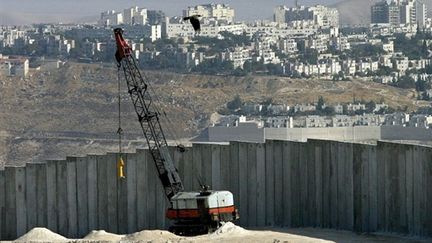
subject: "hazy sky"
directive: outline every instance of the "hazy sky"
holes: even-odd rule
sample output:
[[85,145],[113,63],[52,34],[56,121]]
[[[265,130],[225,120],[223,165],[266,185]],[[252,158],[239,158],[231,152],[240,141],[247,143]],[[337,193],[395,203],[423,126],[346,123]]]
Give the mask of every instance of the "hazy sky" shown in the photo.
[[[233,7],[236,11],[237,20],[248,20],[270,18],[273,12],[273,8],[278,5],[294,5],[294,0],[226,0],[222,1],[218,0],[208,0],[206,1],[198,0],[106,0],[0,0],[0,24],[10,24],[15,21],[18,25],[25,22],[42,21],[60,21],[65,22],[91,16],[99,16],[100,12],[111,9],[116,10],[120,10],[135,5],[145,7],[149,9],[160,9],[170,16],[177,15],[181,15],[183,9],[189,6],[200,4],[213,2],[218,3],[226,3]],[[322,4],[331,4],[342,0],[298,0],[302,5]]]

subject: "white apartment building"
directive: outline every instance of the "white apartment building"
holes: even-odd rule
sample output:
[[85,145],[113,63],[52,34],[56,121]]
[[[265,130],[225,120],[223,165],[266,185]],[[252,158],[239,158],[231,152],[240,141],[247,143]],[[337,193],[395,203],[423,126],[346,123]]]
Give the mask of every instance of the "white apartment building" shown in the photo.
[[[196,34],[193,28],[190,23],[179,18],[170,18],[172,19],[167,18],[164,28],[163,27],[166,38],[185,38],[183,37],[193,38]],[[225,31],[235,34],[243,34],[244,30],[245,30],[246,26],[245,24],[224,24],[220,25],[202,25],[200,30],[199,36],[212,37],[219,37],[219,33]]]
[[106,11],[101,13],[101,18],[100,16],[99,24],[105,26],[110,26],[119,25],[124,23],[123,19],[123,15],[122,13],[118,13],[113,10],[109,10],[111,11]]
[[217,21],[220,21],[228,23],[233,23],[235,15],[235,11],[232,8],[225,4],[207,4],[205,5],[199,5],[192,7],[188,7],[188,9],[183,11],[183,16],[201,15],[203,17],[201,18],[213,19]]
[[281,51],[282,53],[289,54],[297,53],[298,52],[297,43],[295,39],[280,39],[278,43],[278,47]]
[[227,59],[233,63],[234,68],[243,68],[245,62],[252,59],[250,50],[246,49],[242,47],[237,47],[232,51],[227,52]]
[[274,21],[281,24],[284,23],[289,23],[295,21],[303,21],[307,20],[312,21],[315,26],[325,28],[339,26],[339,14],[338,10],[334,8],[330,8],[320,5],[315,6],[311,7],[300,6],[291,8],[284,6],[279,6],[275,8],[274,13]]
[[124,24],[131,25],[145,25],[147,22],[148,15],[147,13],[147,9],[145,8],[139,8],[138,6],[134,6],[123,10],[123,20]]
[[21,57],[12,57],[2,56],[0,53],[0,75],[3,76],[10,76],[27,77],[29,70],[29,61],[27,58]]

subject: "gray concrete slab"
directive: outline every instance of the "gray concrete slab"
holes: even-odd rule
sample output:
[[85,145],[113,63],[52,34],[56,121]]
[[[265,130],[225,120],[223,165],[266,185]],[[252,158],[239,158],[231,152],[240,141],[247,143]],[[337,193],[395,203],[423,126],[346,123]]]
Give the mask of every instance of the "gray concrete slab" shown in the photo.
[[346,159],[345,169],[346,183],[346,193],[347,197],[346,204],[346,209],[347,229],[351,231],[354,230],[354,208],[353,181],[353,144],[351,143],[345,143]]
[[[129,214],[128,205],[129,205],[128,198],[128,181],[132,178],[129,176],[133,176],[128,173],[128,167],[130,166],[129,162],[129,158],[130,158],[129,154],[123,154],[123,158],[125,165],[124,171],[125,175],[125,178],[118,178],[117,176],[117,196],[118,208],[117,212],[118,222],[118,233],[120,234],[124,234],[128,233],[128,218]],[[132,213],[133,218],[136,218]]]
[[265,193],[266,202],[265,200],[266,208],[266,226],[273,226],[274,224],[274,192],[275,188],[274,173],[274,155],[273,150],[274,142],[271,140],[267,140],[265,144],[265,180],[266,186]]
[[66,171],[67,181],[67,216],[68,228],[66,236],[69,238],[76,238],[78,235],[78,221],[77,188],[77,174],[76,157],[69,157],[66,159],[67,173]]
[[405,154],[406,164],[406,191],[407,199],[406,197],[407,213],[407,228],[408,232],[414,232],[414,208],[413,210],[414,204],[413,197],[414,197],[413,193],[415,192],[413,191],[414,185],[413,187],[414,179],[414,161],[413,163],[414,155],[414,150],[413,146],[406,146]]
[[378,205],[377,196],[378,192],[377,190],[378,184],[377,186],[378,181],[377,177],[377,151],[376,146],[370,146],[368,150],[369,150],[369,168],[368,166],[369,174],[368,182],[369,192],[369,229],[372,233],[373,232],[377,231],[378,225],[377,227],[378,215]]
[[385,144],[381,142],[378,142],[377,147],[377,187],[378,185],[377,192],[377,202],[378,206],[377,210],[378,214],[377,221],[377,231],[386,231],[386,196],[385,198],[386,192],[385,180],[386,172],[385,174],[386,168],[386,155]]
[[[239,180],[239,143],[237,142],[230,142],[229,148],[230,156],[229,173],[230,181],[229,179],[230,184],[229,184],[228,188],[233,194],[234,200],[235,206],[236,204],[237,209],[240,209],[240,205]],[[244,216],[240,214],[240,218]]]
[[221,152],[220,157],[220,188],[224,190],[228,189],[230,185],[230,162],[231,164],[230,155],[230,147],[227,145],[221,145],[220,152]]
[[300,195],[302,188],[301,189],[300,178],[300,143],[296,142],[291,142],[292,146],[292,159],[290,164],[291,166],[291,174],[290,178],[291,186],[291,227],[300,227],[302,223],[301,222],[301,216],[300,212],[301,208],[300,201]]
[[97,196],[97,205],[98,227],[99,229],[108,230],[108,198],[107,179],[108,155],[102,155],[97,157]]
[[26,206],[28,210],[27,217],[27,230],[29,230],[35,227],[37,227],[38,224],[37,219],[37,212],[38,214],[37,207],[37,167],[35,163],[27,163],[26,166],[26,196],[27,200],[26,202]]
[[322,227],[326,228],[330,228],[331,216],[331,211],[330,207],[332,206],[331,195],[331,187],[330,183],[331,175],[331,141],[323,141],[322,144]]
[[58,232],[58,215],[57,198],[56,193],[57,195],[57,185],[56,180],[57,176],[56,161],[47,161],[46,164],[46,185],[47,191],[46,193],[47,197],[46,196],[47,203],[46,205],[47,209],[47,228],[54,232]]
[[88,180],[88,175],[87,158],[84,157],[76,159],[76,168],[77,174],[76,172],[77,182],[77,205],[78,227],[78,237],[83,237],[89,233],[88,227],[89,223],[88,214],[89,216],[88,209],[88,183],[87,178]]
[[265,151],[265,145],[261,143],[257,145],[256,155],[257,167],[257,214],[256,212],[257,218],[257,226],[260,227],[264,227],[266,224],[266,203],[265,205],[266,199],[266,177],[265,179],[266,174]]
[[239,181],[239,204],[238,202],[239,212],[241,216],[240,219],[240,225],[243,226],[247,226],[249,221],[248,208],[248,202],[247,179],[248,175],[247,164],[248,155],[247,157],[248,149],[248,144],[246,143],[241,142],[240,144],[239,142],[239,171],[238,175]]
[[407,195],[406,190],[406,159],[405,154],[406,150],[404,145],[398,145],[396,149],[395,153],[398,169],[398,175],[397,196],[398,194],[397,202],[399,210],[398,214],[397,231],[399,232],[408,233],[407,220],[407,208],[406,199]]
[[0,240],[4,239],[5,235],[5,223],[6,225],[5,216],[5,200],[6,196],[5,193],[5,172],[4,170],[0,170],[0,195],[3,195],[1,196],[0,197]]
[[185,190],[189,191],[198,190],[198,188],[193,188],[193,181],[196,180],[195,177],[196,176],[193,172],[193,148],[191,147],[187,147],[185,153],[183,154],[181,164],[183,168],[183,175],[184,179],[183,181],[185,189]]
[[[201,147],[204,145],[198,144],[193,144],[193,189],[196,190],[200,190],[200,184],[199,180],[201,180],[204,175],[202,173],[202,162]],[[204,182],[205,181],[201,182],[204,183]]]
[[338,188],[339,182],[338,183],[339,178],[338,173],[338,152],[339,154],[338,147],[338,143],[334,141],[330,142],[330,202],[331,200],[330,209],[330,228],[335,228],[335,229],[339,228],[339,207],[338,192],[339,192]]
[[211,168],[211,180],[212,188],[215,190],[220,190],[221,188],[221,146],[219,145],[211,145],[211,164],[209,165]]
[[345,209],[346,209],[347,200],[346,195],[346,187],[345,164],[345,151],[343,143],[338,142],[337,145],[338,156],[337,157],[337,166],[338,184],[337,188],[338,192],[338,197],[337,195],[338,201],[338,207],[337,211],[338,219],[338,229],[345,229],[347,225],[346,213]]
[[316,168],[316,146],[315,141],[308,141],[307,145],[307,171],[306,175],[307,185],[307,199],[306,203],[307,207],[306,216],[306,220],[305,224],[309,227],[315,227],[316,225],[317,214],[316,205],[316,172],[315,174]]
[[46,168],[46,163],[39,163],[36,165],[37,169],[37,225],[40,227],[47,227],[47,187]]
[[98,229],[98,178],[97,159],[97,155],[88,155],[87,158],[87,181],[88,215],[88,231]]
[[154,162],[149,152],[146,152],[146,157],[145,161],[147,162],[147,172],[146,177],[148,180],[148,190],[147,213],[149,221],[149,229],[156,229],[158,226],[159,221],[157,218],[159,217],[159,213],[157,210],[157,200],[158,194],[159,194],[163,191],[157,191],[159,184],[161,183],[159,179],[156,175],[157,175],[157,173]]
[[283,184],[283,141],[274,141],[273,147],[274,165],[274,179],[275,183],[274,196],[274,217],[275,225],[279,226],[283,226]]
[[354,182],[353,192],[354,198],[354,213],[356,216],[354,220],[354,230],[358,232],[362,231],[364,215],[362,213],[363,209],[366,205],[363,204],[362,196],[362,167],[366,161],[364,159],[362,155],[364,150],[365,149],[363,145],[358,144],[354,146],[353,176]]
[[315,187],[315,202],[314,217],[315,219],[314,226],[318,227],[322,227],[323,223],[323,216],[322,218],[323,210],[323,141],[318,141],[316,142],[315,151],[315,177],[314,175],[315,183],[314,181]]
[[212,181],[213,180],[212,175],[212,145],[208,144],[204,144],[200,146],[201,151],[202,167],[201,167],[203,180],[205,184],[210,186],[210,188],[213,188]]
[[138,150],[136,156],[136,179],[137,183],[136,187],[137,201],[137,212],[136,216],[137,220],[137,229],[138,231],[149,228],[149,220],[150,218],[148,213],[150,205],[147,204],[150,197],[148,192],[149,192],[148,174],[147,169],[149,163],[146,159],[146,152],[143,150]]
[[126,173],[127,183],[127,206],[126,204],[127,212],[127,233],[132,233],[138,231],[137,222],[137,165],[137,153],[127,155]]
[[67,186],[68,180],[67,169],[67,165],[66,161],[56,161],[56,177],[57,193],[56,197],[58,219],[58,233],[65,236],[68,234],[68,201]]
[[7,222],[5,225],[5,230],[3,235],[3,239],[9,240],[13,240],[17,238],[17,216],[16,193],[16,175],[17,167],[5,167],[5,181],[7,182],[5,185],[5,218],[6,218],[5,222]]
[[[369,174],[370,156],[370,151],[371,145],[361,145],[362,150],[361,153],[361,169],[360,167],[361,172],[359,180],[361,189],[360,192],[360,197],[361,209],[359,213],[361,216],[361,221],[359,226],[361,226],[361,231],[366,232],[371,232],[369,227],[370,217],[370,203],[369,205],[370,200],[369,183],[370,178]],[[353,146],[355,150],[359,146]],[[354,162],[356,158],[356,154],[354,154]],[[356,175],[353,176],[356,182]],[[356,166],[354,163],[354,168],[356,168]],[[356,185],[353,186],[356,188]]]
[[301,223],[301,227],[305,227],[308,226],[309,219],[308,218],[308,172],[307,168],[308,170],[307,164],[308,166],[308,152],[306,143],[302,143],[301,145],[300,143],[300,154],[299,158],[300,158],[299,164],[300,180],[300,211]]
[[26,189],[25,176],[25,167],[18,167],[16,169],[15,176],[15,180],[16,202],[16,217],[17,237],[19,237],[23,235],[27,232],[27,219],[26,215],[27,213],[26,202],[25,193]]
[[107,203],[108,211],[107,218],[108,226],[107,231],[114,233],[118,233],[118,211],[117,190],[118,192],[117,185],[118,180],[117,175],[117,154],[110,153],[106,155],[107,185]]
[[291,179],[293,175],[291,173],[291,166],[293,162],[293,143],[284,141],[282,147],[283,145],[282,158],[283,156],[282,167],[282,174],[283,172],[282,181],[282,185],[283,195],[282,193],[283,201],[283,221],[282,223],[284,227],[291,227],[292,217],[292,188]]
[[256,156],[257,148],[257,143],[251,143],[247,145],[247,197],[248,227],[257,227],[257,154]]

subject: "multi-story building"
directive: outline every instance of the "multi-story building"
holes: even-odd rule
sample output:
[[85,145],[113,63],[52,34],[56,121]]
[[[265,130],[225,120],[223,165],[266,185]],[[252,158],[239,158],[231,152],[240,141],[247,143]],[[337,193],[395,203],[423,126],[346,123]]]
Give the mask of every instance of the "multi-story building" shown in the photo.
[[312,7],[298,6],[291,8],[284,6],[279,6],[275,8],[274,13],[274,21],[280,24],[293,22],[296,21],[313,21],[313,24],[319,27],[327,28],[331,27],[335,27],[339,26],[339,14],[338,10],[334,8],[329,8],[321,5],[317,5]]
[[418,24],[422,27],[424,27],[426,23],[427,19],[427,12],[426,5],[420,0],[392,0],[390,1],[384,0],[377,3],[371,7],[371,22],[374,24],[381,24],[379,23],[389,24],[395,26],[402,24],[414,25]]
[[242,47],[236,47],[232,50],[228,51],[226,57],[226,59],[232,62],[235,69],[236,68],[243,68],[244,63],[249,60],[251,60],[251,54],[250,50],[247,49]]
[[183,11],[183,16],[201,15],[203,18],[212,19],[228,23],[232,23],[234,21],[235,13],[234,9],[225,4],[208,4],[204,5],[199,5],[192,7],[188,7],[188,9]]
[[0,53],[0,75],[5,76],[10,76],[27,77],[29,70],[29,61],[27,58],[21,57],[14,57],[2,56]]
[[116,11],[112,10],[108,11],[106,11],[101,13],[101,18],[100,16],[99,24],[105,26],[110,26],[123,24],[123,14],[121,13],[117,13]]

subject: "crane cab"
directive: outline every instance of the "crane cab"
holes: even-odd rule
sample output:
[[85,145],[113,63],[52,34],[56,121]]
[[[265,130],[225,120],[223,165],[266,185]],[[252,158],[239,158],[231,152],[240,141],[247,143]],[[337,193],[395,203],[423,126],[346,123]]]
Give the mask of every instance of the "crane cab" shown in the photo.
[[226,222],[235,220],[239,218],[238,212],[234,205],[233,194],[228,191],[204,191],[200,192],[180,192],[171,198],[171,207],[167,210],[166,217],[175,223],[170,228],[171,232],[181,235],[192,235],[211,232],[219,227],[221,222]]

